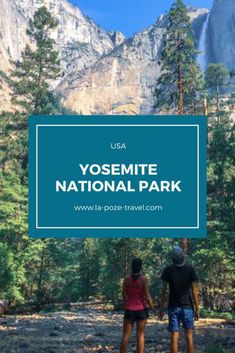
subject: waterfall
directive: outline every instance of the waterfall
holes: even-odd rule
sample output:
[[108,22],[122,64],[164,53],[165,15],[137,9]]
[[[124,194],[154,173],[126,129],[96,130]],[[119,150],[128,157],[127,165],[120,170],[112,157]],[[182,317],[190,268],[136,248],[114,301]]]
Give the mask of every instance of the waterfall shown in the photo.
[[198,50],[202,53],[197,56],[197,61],[200,66],[202,71],[205,72],[207,67],[206,49],[207,39],[207,31],[209,23],[210,13],[211,12],[209,12],[206,17],[206,19],[204,23],[203,24],[202,30],[200,36]]

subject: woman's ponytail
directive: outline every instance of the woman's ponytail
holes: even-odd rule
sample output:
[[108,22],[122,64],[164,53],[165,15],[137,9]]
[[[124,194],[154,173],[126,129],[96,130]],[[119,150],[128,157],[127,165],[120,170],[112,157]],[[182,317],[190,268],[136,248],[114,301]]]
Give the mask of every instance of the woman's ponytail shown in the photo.
[[138,258],[136,258],[132,260],[132,266],[131,264],[132,270],[131,276],[134,282],[136,280],[140,277],[140,273],[142,266],[142,260]]

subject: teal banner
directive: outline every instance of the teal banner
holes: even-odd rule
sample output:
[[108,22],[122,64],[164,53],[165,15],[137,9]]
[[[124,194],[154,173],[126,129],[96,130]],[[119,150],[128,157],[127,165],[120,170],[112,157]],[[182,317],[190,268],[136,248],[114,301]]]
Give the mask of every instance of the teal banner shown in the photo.
[[197,238],[206,236],[206,117],[156,116],[31,116],[29,120],[29,238],[56,237],[170,237]]

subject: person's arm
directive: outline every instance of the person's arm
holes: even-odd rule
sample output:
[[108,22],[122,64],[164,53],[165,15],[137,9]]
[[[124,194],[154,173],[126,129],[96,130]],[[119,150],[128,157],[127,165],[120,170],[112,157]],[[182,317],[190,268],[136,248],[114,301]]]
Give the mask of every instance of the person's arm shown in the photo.
[[123,304],[125,307],[125,303],[127,299],[126,286],[126,279],[124,279],[122,289],[122,294]]
[[155,315],[156,315],[156,309],[153,302],[150,292],[149,287],[149,283],[147,278],[145,277],[143,278],[144,284],[144,293],[145,299],[150,308],[152,309]]
[[195,307],[195,319],[198,320],[199,320],[199,295],[198,286],[198,282],[193,282],[191,287],[193,300]]
[[160,320],[163,320],[164,316],[164,312],[165,304],[167,299],[168,289],[168,283],[165,281],[163,281],[163,286],[161,296],[160,307],[159,312],[159,316]]

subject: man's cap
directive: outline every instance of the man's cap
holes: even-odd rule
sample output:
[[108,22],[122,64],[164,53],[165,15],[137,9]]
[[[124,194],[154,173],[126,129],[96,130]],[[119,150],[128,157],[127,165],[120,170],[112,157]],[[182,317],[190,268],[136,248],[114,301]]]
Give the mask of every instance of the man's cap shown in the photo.
[[171,252],[171,256],[173,263],[177,266],[182,266],[184,263],[184,252],[182,248],[178,246],[177,246],[173,247],[173,248]]

